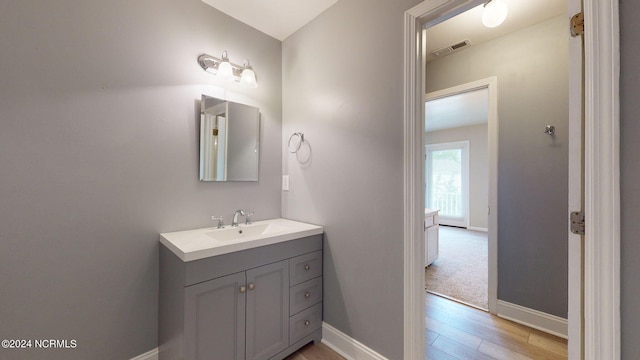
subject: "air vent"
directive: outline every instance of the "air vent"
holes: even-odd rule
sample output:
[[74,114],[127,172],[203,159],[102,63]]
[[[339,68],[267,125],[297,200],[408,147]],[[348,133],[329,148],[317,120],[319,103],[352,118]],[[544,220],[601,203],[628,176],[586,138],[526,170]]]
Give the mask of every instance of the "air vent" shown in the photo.
[[452,53],[460,50],[472,44],[470,42],[469,40],[464,40],[455,44],[433,51],[431,54],[436,57],[441,57]]

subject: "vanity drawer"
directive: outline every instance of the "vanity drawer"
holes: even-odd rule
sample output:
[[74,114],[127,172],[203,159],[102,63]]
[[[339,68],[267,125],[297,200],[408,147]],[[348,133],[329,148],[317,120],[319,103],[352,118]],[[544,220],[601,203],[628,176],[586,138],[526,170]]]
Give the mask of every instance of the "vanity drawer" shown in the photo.
[[307,254],[290,259],[290,286],[293,286],[322,275],[322,251],[318,251]]
[[322,322],[322,302],[316,305],[295,315],[290,318],[290,344],[293,344],[315,331],[321,328]]
[[424,227],[427,228],[433,225],[434,225],[435,221],[434,216],[426,216],[424,222]]
[[439,216],[438,214],[434,214],[436,215],[425,216],[424,225],[425,229],[431,226],[440,224],[439,223]]
[[295,286],[290,289],[290,315],[293,315],[309,307],[322,301],[322,277],[318,277]]

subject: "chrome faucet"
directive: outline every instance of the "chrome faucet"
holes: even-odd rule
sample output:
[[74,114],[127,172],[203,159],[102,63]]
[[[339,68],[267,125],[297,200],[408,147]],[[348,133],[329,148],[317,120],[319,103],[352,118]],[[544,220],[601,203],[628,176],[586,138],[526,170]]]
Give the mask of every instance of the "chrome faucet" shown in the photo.
[[211,216],[211,220],[216,220],[218,221],[217,226],[218,229],[220,229],[224,228],[223,216]]
[[245,214],[244,210],[236,210],[234,213],[232,220],[231,226],[233,227],[237,227],[238,225],[238,215],[245,216],[246,218],[246,212]]

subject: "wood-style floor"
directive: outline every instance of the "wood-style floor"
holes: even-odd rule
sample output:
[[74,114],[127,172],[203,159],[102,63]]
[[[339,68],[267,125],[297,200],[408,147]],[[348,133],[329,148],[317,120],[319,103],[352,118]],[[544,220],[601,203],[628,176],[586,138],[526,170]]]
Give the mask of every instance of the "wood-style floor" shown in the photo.
[[[483,311],[467,306],[427,293],[426,298],[426,360],[567,360],[567,346],[565,340],[492,315]],[[322,343],[315,345],[310,344],[290,356],[286,360],[343,360],[344,358],[334,352]]]
[[284,359],[286,360],[345,360],[344,358],[336,353],[324,344],[321,343],[317,344],[309,344],[304,347],[295,353]]
[[426,298],[426,341],[427,345],[426,358],[430,360],[483,360],[487,359],[510,360],[567,360],[567,347],[566,340],[545,333],[498,317],[482,311],[427,293]]

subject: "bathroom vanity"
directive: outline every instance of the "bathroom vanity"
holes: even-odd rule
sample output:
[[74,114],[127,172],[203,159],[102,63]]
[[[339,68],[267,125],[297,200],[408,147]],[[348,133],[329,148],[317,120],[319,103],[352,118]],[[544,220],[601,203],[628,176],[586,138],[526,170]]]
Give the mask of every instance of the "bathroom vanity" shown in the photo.
[[237,360],[282,359],[308,343],[320,341],[322,320],[322,227],[283,219],[276,219],[221,229],[211,228],[161,234],[160,258],[159,341],[159,359],[176,359],[197,360],[206,359]]
[[425,267],[430,265],[438,258],[439,254],[439,210],[436,210],[425,208],[424,226],[425,248]]

